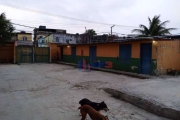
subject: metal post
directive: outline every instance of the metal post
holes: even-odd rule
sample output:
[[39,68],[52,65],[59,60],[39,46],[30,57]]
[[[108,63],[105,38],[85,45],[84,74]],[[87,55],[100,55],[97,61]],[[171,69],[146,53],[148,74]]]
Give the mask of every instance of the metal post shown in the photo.
[[33,44],[34,42],[34,47],[38,47],[36,41],[37,43],[36,39],[37,35],[37,29],[35,27],[34,32],[34,40]]
[[112,28],[116,25],[112,25],[114,26],[111,26],[111,37],[112,35]]
[[34,46],[32,49],[32,53],[33,57],[32,55],[33,59],[33,64],[35,60],[34,57],[35,57]]

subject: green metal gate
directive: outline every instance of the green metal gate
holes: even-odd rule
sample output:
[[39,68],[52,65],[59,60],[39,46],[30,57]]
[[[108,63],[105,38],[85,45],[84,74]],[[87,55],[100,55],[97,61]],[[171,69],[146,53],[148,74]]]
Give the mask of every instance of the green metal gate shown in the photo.
[[16,63],[32,63],[33,61],[33,47],[18,47],[20,46],[16,47]]
[[50,62],[50,47],[25,47],[19,46],[17,47],[16,48],[16,63],[32,63],[34,62],[39,63]]
[[34,62],[38,62],[36,63],[43,62],[49,62],[50,60],[50,47],[35,47],[34,50]]

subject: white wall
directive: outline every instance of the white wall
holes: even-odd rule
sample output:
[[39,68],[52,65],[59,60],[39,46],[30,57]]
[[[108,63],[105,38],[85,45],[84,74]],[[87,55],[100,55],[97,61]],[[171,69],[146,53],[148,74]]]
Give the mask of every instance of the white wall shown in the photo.
[[[68,43],[65,41],[69,40],[69,43],[72,44],[76,44],[76,39],[75,35],[63,34],[54,34],[53,39],[53,43],[65,43],[63,44]],[[58,37],[59,41],[55,39],[57,39]]]

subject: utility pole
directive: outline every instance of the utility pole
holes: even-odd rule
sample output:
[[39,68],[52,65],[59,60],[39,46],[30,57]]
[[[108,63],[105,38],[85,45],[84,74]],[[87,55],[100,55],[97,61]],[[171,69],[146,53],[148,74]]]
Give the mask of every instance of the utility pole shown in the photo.
[[111,37],[112,35],[112,28],[116,25],[112,25],[114,26],[111,26]]
[[33,41],[34,47],[38,47],[37,44],[37,39],[36,41],[37,34],[37,30],[38,29],[34,28],[34,43]]
[[87,32],[86,26],[85,28],[85,32]]

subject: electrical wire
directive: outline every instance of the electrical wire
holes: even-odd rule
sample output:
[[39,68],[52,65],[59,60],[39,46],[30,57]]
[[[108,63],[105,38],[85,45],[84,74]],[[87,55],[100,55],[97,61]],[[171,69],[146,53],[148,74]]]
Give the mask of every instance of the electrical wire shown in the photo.
[[[87,20],[76,18],[66,16],[60,15],[55,14],[46,12],[33,9],[23,7],[10,4],[2,2],[0,2],[1,5],[13,8],[22,10],[32,12],[41,14],[55,17],[67,19],[71,20],[84,22],[91,23],[99,24],[111,26],[111,25],[115,25],[114,24],[106,23],[99,22]],[[115,24],[116,26],[125,27],[138,28],[135,26],[131,26],[121,25]]]
[[13,23],[12,24],[25,27],[32,28],[36,28],[34,27],[28,26],[19,24]]
[[[74,29],[78,27],[83,27],[81,26],[72,26],[74,27],[70,26],[56,26],[58,25],[54,26],[49,26],[50,28],[59,29],[59,27],[61,27],[61,29]],[[31,26],[25,25],[24,25],[16,23],[12,23],[12,24],[21,26],[31,28],[36,28]],[[92,28],[104,28],[107,26],[99,26],[101,27],[95,26],[89,26]],[[120,29],[128,30],[128,31],[132,29],[128,28],[122,28]]]

